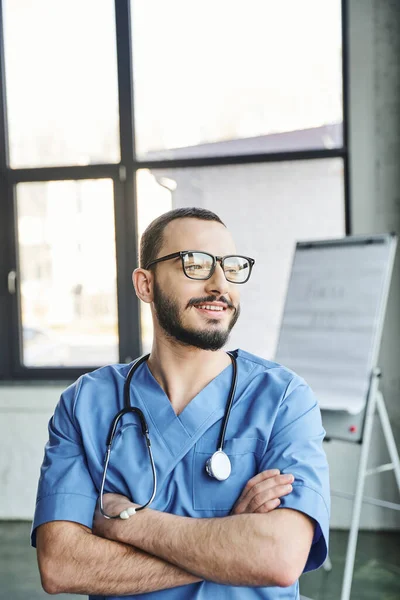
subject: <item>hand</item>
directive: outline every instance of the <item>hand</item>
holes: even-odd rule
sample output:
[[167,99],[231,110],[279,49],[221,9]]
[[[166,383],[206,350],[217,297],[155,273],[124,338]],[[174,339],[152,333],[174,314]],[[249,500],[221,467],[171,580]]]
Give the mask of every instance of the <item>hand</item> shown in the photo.
[[246,513],[266,513],[271,511],[279,506],[281,497],[289,494],[292,490],[291,483],[295,480],[292,474],[280,474],[279,469],[265,470],[249,480],[235,504],[230,515],[236,515]]
[[137,507],[140,505],[135,504],[128,498],[120,494],[108,493],[103,495],[103,508],[106,513],[113,516],[122,514],[122,518],[114,519],[108,519],[103,516],[100,510],[100,504],[98,500],[93,521],[92,531],[96,536],[117,540],[117,526],[122,522],[123,524],[123,518],[129,518],[129,514],[128,511],[134,514],[132,509]]

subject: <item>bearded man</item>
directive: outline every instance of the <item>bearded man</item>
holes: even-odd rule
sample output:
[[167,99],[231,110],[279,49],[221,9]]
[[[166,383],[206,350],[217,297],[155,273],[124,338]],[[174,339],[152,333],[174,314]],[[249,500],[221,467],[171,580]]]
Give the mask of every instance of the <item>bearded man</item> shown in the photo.
[[151,354],[129,364],[110,365],[85,375],[64,392],[49,424],[49,435],[39,485],[31,542],[36,546],[43,587],[47,592],[88,594],[92,600],[127,597],[163,600],[256,599],[299,599],[298,579],[302,572],[320,567],[327,554],[329,519],[329,472],[322,446],[324,433],[317,401],[305,380],[285,367],[239,349],[228,353],[223,349],[240,313],[239,288],[249,280],[255,260],[238,252],[231,234],[218,216],[208,210],[193,208],[172,210],[152,222],[141,237],[140,266],[132,273],[136,295],[151,306],[154,334]]

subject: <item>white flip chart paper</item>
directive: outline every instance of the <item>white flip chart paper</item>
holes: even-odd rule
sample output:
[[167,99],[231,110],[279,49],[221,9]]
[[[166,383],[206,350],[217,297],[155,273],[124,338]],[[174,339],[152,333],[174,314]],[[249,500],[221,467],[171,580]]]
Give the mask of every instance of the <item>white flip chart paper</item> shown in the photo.
[[328,410],[343,410],[353,414],[359,413],[365,406],[369,386],[371,371],[377,359],[387,295],[388,264],[392,249],[391,236],[387,234],[368,238],[350,238],[297,244],[275,360],[294,370],[308,382],[318,398],[321,408]]

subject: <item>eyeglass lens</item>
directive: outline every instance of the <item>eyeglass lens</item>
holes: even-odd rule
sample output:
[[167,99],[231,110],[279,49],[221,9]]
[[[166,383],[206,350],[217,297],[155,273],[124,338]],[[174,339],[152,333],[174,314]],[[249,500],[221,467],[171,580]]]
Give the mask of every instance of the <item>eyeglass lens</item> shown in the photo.
[[[211,256],[207,254],[199,252],[184,254],[183,262],[185,273],[189,278],[196,279],[207,279],[209,276],[213,266],[213,260]],[[231,282],[236,283],[240,283],[244,282],[248,279],[250,272],[250,266],[249,262],[246,258],[239,256],[233,256],[226,258],[223,262],[223,266],[226,279]]]

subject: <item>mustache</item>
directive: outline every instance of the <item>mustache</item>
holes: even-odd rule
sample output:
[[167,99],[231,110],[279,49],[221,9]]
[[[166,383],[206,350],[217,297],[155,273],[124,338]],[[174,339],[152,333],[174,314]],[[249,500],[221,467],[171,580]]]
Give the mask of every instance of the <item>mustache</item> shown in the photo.
[[223,296],[219,297],[215,296],[205,296],[207,297],[193,298],[188,302],[187,307],[187,308],[200,304],[205,304],[213,302],[220,302],[225,303],[227,307],[235,310],[236,312],[236,307],[229,301],[224,297]]

